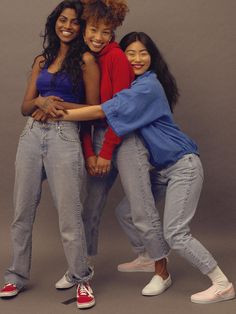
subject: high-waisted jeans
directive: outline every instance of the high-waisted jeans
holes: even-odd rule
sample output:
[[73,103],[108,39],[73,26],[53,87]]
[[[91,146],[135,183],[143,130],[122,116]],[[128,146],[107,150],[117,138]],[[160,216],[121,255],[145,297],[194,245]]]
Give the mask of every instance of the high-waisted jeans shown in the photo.
[[[189,225],[195,213],[200,196],[203,180],[203,171],[200,159],[197,155],[189,154],[184,156],[174,164],[160,171],[153,169],[151,172],[151,181],[154,195],[157,202],[165,196],[165,203],[163,219],[163,225],[164,237],[171,249],[175,250],[182,256],[188,260],[192,265],[196,267],[204,274],[211,272],[217,265],[217,262],[201,243],[193,237],[190,231]],[[137,253],[142,253],[146,248],[145,244],[140,237],[134,224],[129,202],[125,197],[116,209],[116,214],[123,229],[128,236],[133,247]]]
[[[169,253],[169,247],[163,237],[163,233],[162,226],[152,193],[150,179],[150,165],[148,161],[148,153],[141,140],[135,133],[124,137],[122,142],[114,154],[112,162],[112,168],[109,174],[103,177],[88,177],[88,196],[84,204],[84,211],[83,215],[85,228],[88,251],[88,255],[97,255],[99,225],[103,209],[105,205],[108,193],[119,173],[124,192],[129,201],[132,214],[132,219],[138,233],[144,244],[146,249],[151,256],[156,259],[161,259]],[[94,140],[94,148],[96,153],[100,152],[106,129],[95,129]]]
[[84,162],[82,151],[79,138],[79,132],[77,123],[71,122],[53,122],[41,123],[29,118],[27,123],[20,137],[16,158],[15,169],[16,167],[14,194],[14,210],[15,208],[14,220],[11,227],[13,246],[13,263],[8,269],[5,274],[5,282],[10,282],[15,284],[20,289],[26,285],[30,275],[32,244],[32,230],[36,212],[40,200],[43,179],[47,178],[55,205],[58,212],[60,233],[66,258],[68,263],[69,278],[76,283],[89,280],[93,272],[87,267],[87,256],[86,243],[83,223],[82,218],[81,190],[85,173]]

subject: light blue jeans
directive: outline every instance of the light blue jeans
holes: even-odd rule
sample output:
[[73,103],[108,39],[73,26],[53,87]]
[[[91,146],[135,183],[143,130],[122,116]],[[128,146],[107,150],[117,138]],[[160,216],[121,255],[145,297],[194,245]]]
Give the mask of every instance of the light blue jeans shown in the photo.
[[[108,193],[119,173],[124,192],[129,201],[132,215],[132,219],[138,233],[144,244],[146,249],[151,256],[156,259],[160,259],[168,255],[169,251],[169,247],[163,237],[163,231],[158,211],[156,210],[155,203],[152,193],[150,179],[150,165],[148,161],[148,153],[139,137],[134,133],[124,137],[121,145],[117,148],[112,161],[112,168],[109,174],[104,177],[88,177],[88,196],[84,204],[84,211],[83,215],[85,228],[88,253],[89,256],[97,255],[99,226],[103,208],[106,202]],[[103,141],[104,135],[106,129],[95,129],[94,140],[94,147],[96,154],[100,151]]]
[[90,279],[92,272],[87,265],[87,258],[86,243],[83,223],[82,218],[81,189],[85,172],[83,156],[79,138],[79,132],[77,123],[71,122],[53,122],[41,123],[29,118],[27,123],[20,137],[15,163],[16,171],[14,193],[14,210],[15,208],[14,220],[11,227],[13,246],[13,261],[11,266],[7,270],[5,274],[5,282],[10,282],[15,284],[20,289],[24,287],[27,283],[30,275],[32,244],[32,231],[37,207],[40,201],[42,185],[43,180],[47,178],[55,205],[58,211],[60,233],[66,258],[68,263],[69,278],[76,283]]
[[[217,262],[201,243],[192,236],[189,225],[195,213],[201,192],[203,180],[203,171],[200,159],[197,155],[189,154],[183,157],[174,164],[160,171],[153,169],[151,172],[151,178],[153,193],[157,202],[165,196],[165,203],[163,219],[163,223],[164,237],[171,249],[175,250],[183,257],[189,261],[192,265],[196,267],[204,274],[211,272],[217,265]],[[116,209],[116,215],[123,229],[128,236],[133,247],[137,253],[141,253],[146,249],[145,244],[140,237],[134,224],[129,202],[125,197]]]

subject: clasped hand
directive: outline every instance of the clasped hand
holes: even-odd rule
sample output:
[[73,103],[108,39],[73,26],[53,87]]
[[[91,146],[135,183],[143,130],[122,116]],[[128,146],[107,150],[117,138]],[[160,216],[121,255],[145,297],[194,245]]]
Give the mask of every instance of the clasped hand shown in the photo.
[[86,159],[86,168],[88,172],[91,176],[104,176],[108,174],[111,168],[111,160],[108,160],[103,158],[99,156],[91,156]]
[[38,109],[35,110],[32,115],[33,118],[38,121],[44,122],[51,118],[60,118],[66,111],[63,106],[62,102],[64,102],[62,98],[56,96],[52,96],[44,97],[39,96],[38,99],[37,105]]

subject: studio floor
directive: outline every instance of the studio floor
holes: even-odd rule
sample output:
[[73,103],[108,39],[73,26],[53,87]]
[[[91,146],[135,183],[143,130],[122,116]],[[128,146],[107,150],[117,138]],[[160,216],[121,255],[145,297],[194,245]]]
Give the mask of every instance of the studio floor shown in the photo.
[[[236,300],[207,305],[198,305],[190,302],[190,295],[206,288],[210,285],[208,279],[201,275],[198,270],[192,268],[185,260],[173,253],[170,256],[169,269],[172,275],[173,284],[163,295],[152,297],[145,297],[141,295],[141,291],[144,286],[152,277],[152,273],[119,273],[116,268],[119,263],[131,260],[135,257],[125,236],[119,226],[110,208],[115,205],[117,196],[111,195],[103,216],[99,246],[99,254],[94,261],[95,269],[95,274],[92,284],[96,298],[96,307],[84,311],[88,313],[105,314],[173,314],[234,314],[236,310]],[[66,269],[66,264],[58,232],[56,212],[46,191],[39,209],[34,229],[31,280],[26,290],[13,299],[5,300],[0,300],[0,314],[7,314],[68,314],[83,311],[76,308],[74,288],[63,291],[58,291],[54,288],[54,284],[63,274]],[[200,227],[198,223],[193,224],[193,233],[209,248],[231,280],[236,283],[235,257],[235,244],[236,232],[234,227],[229,224],[226,232],[215,226],[206,221]],[[0,233],[1,237],[1,250],[0,269],[1,275],[9,264],[11,252],[9,226],[11,219],[11,214],[2,211],[0,219],[1,227]],[[9,201],[6,201],[4,207],[9,207]]]

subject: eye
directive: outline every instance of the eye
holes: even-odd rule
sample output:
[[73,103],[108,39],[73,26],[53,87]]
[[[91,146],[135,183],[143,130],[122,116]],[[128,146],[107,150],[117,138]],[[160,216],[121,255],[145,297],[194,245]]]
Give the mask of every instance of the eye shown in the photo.
[[73,24],[78,25],[80,25],[79,20],[77,19],[73,21]]
[[149,56],[149,52],[147,51],[141,51],[141,54],[139,54],[143,57]]
[[67,21],[66,20],[64,17],[60,17],[59,20],[59,21],[63,23]]
[[96,32],[96,28],[92,27],[91,26],[89,30],[94,33]]
[[105,31],[104,30],[103,35],[107,36],[111,36],[111,32],[109,31]]
[[130,57],[134,57],[135,55],[135,53],[131,52],[127,52],[126,55]]

